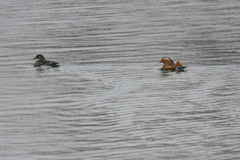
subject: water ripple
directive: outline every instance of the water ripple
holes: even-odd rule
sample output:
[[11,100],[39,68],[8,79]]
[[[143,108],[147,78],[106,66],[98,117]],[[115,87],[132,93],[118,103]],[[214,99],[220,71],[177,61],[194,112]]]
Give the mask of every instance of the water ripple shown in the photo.
[[[1,77],[0,110],[1,139],[0,149],[0,156],[5,159],[139,159],[239,159],[239,103],[240,86],[239,77],[239,28],[238,14],[240,3],[233,0],[227,2],[217,1],[157,1],[111,1],[101,0],[92,2],[86,1],[29,1],[25,3],[13,0],[1,2],[0,9],[2,27],[1,31],[0,72]],[[180,60],[187,68],[185,72],[161,72],[162,64],[158,63],[162,56],[169,56],[175,61]],[[61,63],[59,68],[44,67],[34,68],[34,55],[42,53],[46,58]]]

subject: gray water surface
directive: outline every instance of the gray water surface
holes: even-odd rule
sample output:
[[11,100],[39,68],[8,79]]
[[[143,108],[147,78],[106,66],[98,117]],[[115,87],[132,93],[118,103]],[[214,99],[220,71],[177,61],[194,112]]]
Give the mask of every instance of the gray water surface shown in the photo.
[[[66,1],[30,0],[11,0],[0,2],[0,60],[0,159],[57,159],[84,159],[91,160],[108,159],[112,160],[125,159],[148,160],[167,159],[231,160],[240,158],[240,59],[240,23],[239,19],[240,11],[240,1],[232,0],[227,1],[221,0],[196,0],[190,1],[186,0],[118,1],[97,0],[93,1],[82,0],[78,1],[70,0]],[[183,72],[165,72],[161,71],[162,64],[158,63],[164,55],[171,58],[175,61],[179,60],[187,69]],[[35,68],[33,59],[36,54],[43,54],[47,59],[56,61],[60,63],[60,68],[43,67]]]

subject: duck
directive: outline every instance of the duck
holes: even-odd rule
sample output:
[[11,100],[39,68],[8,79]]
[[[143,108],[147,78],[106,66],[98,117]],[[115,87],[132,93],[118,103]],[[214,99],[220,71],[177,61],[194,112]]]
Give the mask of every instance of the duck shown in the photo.
[[179,62],[181,61],[178,61],[174,64],[173,60],[171,58],[167,57],[162,57],[161,61],[158,63],[162,63],[164,64],[162,68],[162,70],[165,70],[163,71],[168,70],[173,70],[171,71],[175,70],[178,71],[182,71],[187,67],[181,66],[183,65]]
[[54,67],[58,67],[58,62],[51,61],[47,60],[45,60],[44,56],[42,54],[38,54],[35,56],[36,57],[32,59],[39,59],[35,62],[34,67],[39,67],[43,65],[48,66]]

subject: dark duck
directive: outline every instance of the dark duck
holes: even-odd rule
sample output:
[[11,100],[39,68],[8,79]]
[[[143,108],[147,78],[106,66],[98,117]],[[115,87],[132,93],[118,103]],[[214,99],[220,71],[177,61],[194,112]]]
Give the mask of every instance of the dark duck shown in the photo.
[[39,59],[35,62],[34,67],[46,66],[57,67],[59,66],[58,63],[58,62],[51,61],[47,60],[45,60],[44,56],[40,54],[38,54],[38,56],[37,54],[35,58],[32,59]]
[[163,63],[164,64],[162,68],[162,70],[166,71],[164,70],[171,70],[182,71],[187,67],[181,66],[183,65],[179,62],[181,61],[177,61],[174,65],[174,62],[168,57],[163,57],[159,63]]

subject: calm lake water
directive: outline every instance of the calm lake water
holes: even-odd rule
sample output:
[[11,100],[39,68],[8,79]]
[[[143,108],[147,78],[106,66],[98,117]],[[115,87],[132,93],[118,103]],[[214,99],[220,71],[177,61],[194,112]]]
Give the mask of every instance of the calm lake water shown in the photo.
[[[240,1],[236,0],[160,0],[153,0],[149,1],[141,0],[118,0],[114,1],[102,0],[60,1],[38,0],[9,0],[0,2],[0,20],[1,26],[0,33],[0,89],[0,159],[9,160],[51,159],[76,160],[80,159],[93,160],[107,159],[112,160],[157,160],[161,159],[186,160],[236,160],[240,158],[240,30]],[[183,72],[162,72],[159,62],[163,56],[171,57],[175,63],[178,59],[187,69]],[[35,68],[33,59],[36,54],[43,54],[47,59],[56,61],[60,63],[60,68],[45,67]]]

